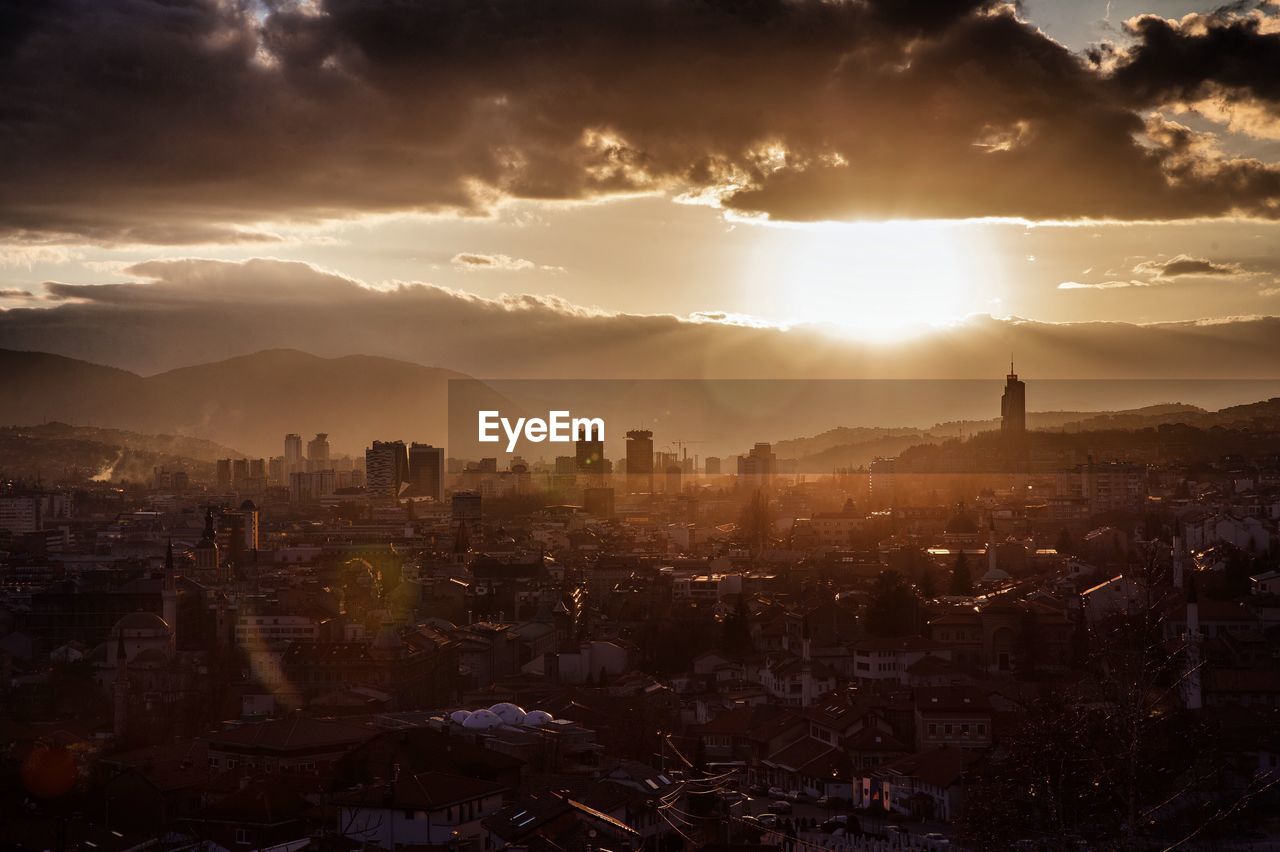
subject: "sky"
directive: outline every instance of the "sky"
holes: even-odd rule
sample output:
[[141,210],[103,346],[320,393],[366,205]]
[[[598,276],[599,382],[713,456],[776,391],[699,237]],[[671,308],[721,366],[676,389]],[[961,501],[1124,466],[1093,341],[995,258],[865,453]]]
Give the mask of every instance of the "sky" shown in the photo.
[[[1280,312],[1280,4],[1029,0],[1018,6],[983,0],[711,0],[424,0],[420,2],[58,0],[3,6],[0,35],[0,347],[45,349],[149,373],[278,343],[326,354],[374,353],[502,374],[581,371],[624,326],[644,340],[631,356],[708,366],[710,351],[762,339],[799,369],[815,351],[836,358],[839,375],[903,365],[935,374],[952,370],[938,347],[960,339],[998,372],[1017,347],[1042,372],[1167,373],[1162,357],[1193,373],[1207,358],[1216,374],[1250,376],[1271,370],[1265,318]],[[500,350],[483,359],[386,331],[408,311],[423,337],[455,341],[459,315],[478,312]],[[1133,326],[1133,339],[1173,347],[1106,370],[1093,353],[1115,354],[1116,328]],[[332,287],[386,312],[357,330]],[[1177,349],[1187,335],[1220,341],[1191,364]],[[349,334],[285,328],[305,313],[312,328],[347,327]],[[1057,335],[1072,344],[1062,349],[1031,343]],[[621,369],[621,354],[592,368]]]

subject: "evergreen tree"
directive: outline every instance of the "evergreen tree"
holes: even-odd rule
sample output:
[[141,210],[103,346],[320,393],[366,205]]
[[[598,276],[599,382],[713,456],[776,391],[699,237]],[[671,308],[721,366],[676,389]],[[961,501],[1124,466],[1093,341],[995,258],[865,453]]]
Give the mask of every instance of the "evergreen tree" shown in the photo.
[[965,553],[961,550],[953,567],[950,583],[950,594],[956,596],[967,596],[973,593],[973,584]]
[[872,635],[882,637],[893,637],[910,635],[915,632],[918,610],[918,601],[912,589],[899,572],[887,569],[878,576],[871,590],[865,616],[865,628]]
[[1055,547],[1058,553],[1063,554],[1074,555],[1075,549],[1075,544],[1069,530],[1064,527],[1060,531],[1056,540]]

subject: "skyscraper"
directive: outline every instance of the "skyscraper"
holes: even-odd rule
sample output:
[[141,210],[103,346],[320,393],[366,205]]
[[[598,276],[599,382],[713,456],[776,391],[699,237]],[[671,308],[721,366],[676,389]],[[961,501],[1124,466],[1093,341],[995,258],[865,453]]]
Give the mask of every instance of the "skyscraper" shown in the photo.
[[376,499],[398,499],[404,484],[409,480],[409,463],[407,449],[403,441],[374,441],[371,447],[366,450],[366,485],[369,496]]
[[580,475],[598,477],[604,473],[604,441],[600,439],[591,439],[575,441],[575,472]]
[[330,450],[327,433],[319,433],[307,444],[307,469],[313,471],[331,469]]
[[414,442],[408,450],[409,468],[409,480],[413,495],[430,497],[438,501],[442,500],[443,492],[444,450],[431,445]]
[[1026,432],[1025,383],[1019,380],[1010,361],[1010,371],[1006,378],[1006,384],[1001,401],[1001,433],[1007,439],[1020,439]]
[[303,469],[302,437],[298,434],[290,433],[284,437],[284,475]]
[[627,491],[631,493],[652,493],[653,487],[654,458],[652,432],[644,429],[627,431],[625,468]]

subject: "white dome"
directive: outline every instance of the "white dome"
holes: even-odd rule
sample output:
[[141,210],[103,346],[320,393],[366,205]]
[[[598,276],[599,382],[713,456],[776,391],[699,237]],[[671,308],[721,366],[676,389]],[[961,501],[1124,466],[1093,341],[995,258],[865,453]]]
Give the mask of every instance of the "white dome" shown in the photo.
[[454,722],[458,724],[465,724],[466,720],[471,714],[471,712],[466,710],[456,710],[450,714],[449,718]]
[[464,728],[471,730],[486,730],[491,729],[503,724],[501,717],[486,709],[480,709],[470,714],[462,724]]
[[525,711],[516,705],[508,702],[503,702],[492,705],[489,709],[490,712],[498,716],[504,724],[511,725],[517,725],[521,723],[526,715]]
[[545,711],[539,710],[535,710],[525,714],[522,724],[529,727],[541,727],[553,721],[553,716]]

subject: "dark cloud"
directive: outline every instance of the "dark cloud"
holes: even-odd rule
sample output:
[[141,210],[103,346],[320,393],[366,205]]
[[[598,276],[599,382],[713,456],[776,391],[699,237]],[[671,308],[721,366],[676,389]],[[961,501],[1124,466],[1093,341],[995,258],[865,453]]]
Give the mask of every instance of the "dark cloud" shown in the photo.
[[0,289],[0,299],[31,299],[35,298],[34,294],[30,291],[18,289]]
[[1112,59],[1110,76],[1014,17],[1010,7],[989,1],[661,0],[447,0],[279,2],[51,0],[0,8],[0,229],[11,240],[55,238],[111,242],[182,243],[278,239],[264,223],[407,210],[484,214],[503,198],[582,199],[623,192],[658,191],[714,197],[735,210],[797,220],[880,217],[975,217],[1162,219],[1235,214],[1272,218],[1280,214],[1280,176],[1271,164],[1219,156],[1191,133],[1141,116],[1148,101],[1194,93],[1193,80],[1157,52],[1165,43],[1211,57],[1227,52],[1229,33],[1249,52],[1192,76],[1263,97],[1275,86],[1260,77],[1273,36],[1241,22],[1164,32],[1155,22],[1135,24],[1136,48]]
[[1273,4],[1265,2],[1236,2],[1207,13],[1194,13],[1176,20],[1145,14],[1126,22],[1126,30],[1137,42],[1114,53],[1116,64],[1110,82],[1127,96],[1147,105],[1192,101],[1223,93],[1230,99],[1257,99],[1273,106],[1280,104],[1280,34]]
[[1055,324],[979,317],[907,342],[873,345],[861,341],[856,334],[818,327],[775,328],[730,314],[706,313],[687,318],[622,314],[581,307],[555,298],[519,294],[491,299],[419,283],[378,290],[338,274],[300,263],[265,260],[236,263],[202,260],[147,262],[127,271],[138,283],[94,285],[48,284],[63,302],[53,308],[0,310],[0,348],[47,351],[149,374],[174,367],[218,360],[268,348],[291,347],[324,356],[377,355],[449,368],[480,377],[609,378],[974,378],[1000,375],[1010,351],[1016,351],[1020,370],[1039,378],[1116,377],[1116,364],[1124,364],[1124,376],[1143,378],[1280,377],[1280,319],[1266,318],[1142,325],[1123,323]]
[[1133,272],[1153,275],[1158,278],[1201,277],[1234,276],[1243,274],[1245,270],[1239,263],[1213,261],[1208,259],[1194,257],[1183,254],[1166,260],[1145,261],[1136,265]]

